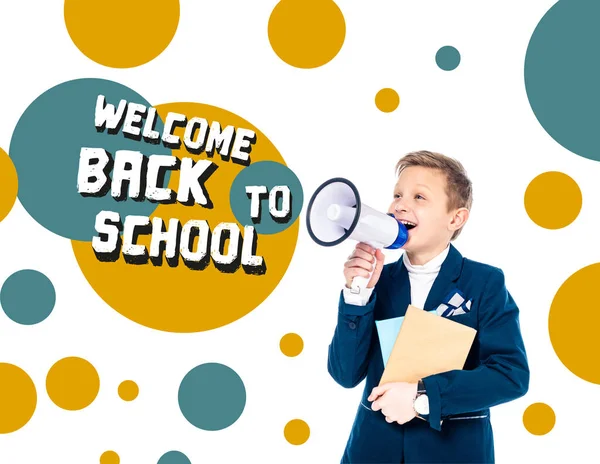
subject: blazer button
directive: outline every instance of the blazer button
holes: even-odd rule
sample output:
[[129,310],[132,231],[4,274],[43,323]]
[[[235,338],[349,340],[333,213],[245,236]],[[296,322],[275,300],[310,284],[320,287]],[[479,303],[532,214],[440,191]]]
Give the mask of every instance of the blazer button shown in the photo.
[[348,325],[348,327],[352,330],[356,329],[356,324],[354,322],[350,322]]

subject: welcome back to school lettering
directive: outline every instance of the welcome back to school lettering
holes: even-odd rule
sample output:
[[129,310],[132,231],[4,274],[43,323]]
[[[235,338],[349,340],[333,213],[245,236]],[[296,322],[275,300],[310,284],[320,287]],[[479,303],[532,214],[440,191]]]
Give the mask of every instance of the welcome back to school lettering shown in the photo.
[[[96,215],[95,228],[98,235],[92,238],[92,246],[98,261],[115,262],[121,253],[128,264],[146,264],[149,260],[156,265],[161,265],[163,251],[170,266],[178,266],[180,256],[189,269],[200,270],[206,267],[211,258],[216,268],[222,272],[234,272],[241,267],[247,274],[263,275],[266,268],[264,257],[256,254],[258,235],[252,225],[245,225],[242,233],[236,222],[221,222],[211,231],[208,222],[203,219],[190,219],[182,226],[179,218],[170,218],[166,228],[163,218],[129,215],[122,220],[118,212],[102,210]],[[145,156],[139,151],[117,150],[114,156],[101,147],[82,147],[80,152],[77,185],[78,193],[85,197],[103,197],[110,191],[113,199],[118,202],[128,199],[167,204],[177,202],[186,206],[200,205],[204,208],[214,208],[205,184],[218,166],[208,158],[195,161],[191,158],[156,154]],[[117,107],[107,102],[104,95],[98,95],[95,110],[95,126],[97,131],[115,135],[120,131],[129,139],[157,145],[161,142],[169,149],[180,149],[183,139],[173,134],[176,127],[185,127],[183,143],[188,153],[195,155],[205,154],[210,159],[217,153],[223,162],[232,162],[247,166],[251,163],[250,153],[257,140],[255,131],[230,125],[222,129],[218,120],[209,124],[206,119],[172,112],[167,113],[162,133],[156,130],[157,109],[121,99]],[[249,185],[244,188],[250,201],[250,216],[255,224],[260,222],[262,199],[269,198],[269,214],[277,223],[287,223],[291,218],[291,194],[289,186],[279,185],[269,190],[263,185]],[[179,170],[179,179],[177,191],[164,186],[166,172]],[[150,249],[136,242],[140,234],[151,234]]]

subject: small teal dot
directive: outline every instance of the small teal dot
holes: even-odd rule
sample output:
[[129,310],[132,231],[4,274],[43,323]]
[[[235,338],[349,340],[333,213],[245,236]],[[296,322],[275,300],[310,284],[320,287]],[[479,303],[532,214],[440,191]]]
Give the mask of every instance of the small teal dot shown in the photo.
[[456,69],[459,65],[461,60],[461,56],[457,49],[451,46],[444,46],[437,51],[436,58],[436,63],[442,70],[449,71]]
[[246,392],[243,382],[236,372],[224,365],[216,363],[207,363],[195,367],[185,376],[180,385],[178,396],[179,407],[184,416],[192,425],[203,430],[214,431],[226,428],[233,424],[241,415],[244,409],[246,401]]
[[15,322],[24,325],[32,325],[40,323],[48,317],[54,308],[56,297],[55,289],[51,281],[43,274],[34,270],[21,270],[11,275],[4,283],[0,292],[0,304],[8,317]]
[[191,464],[191,461],[182,453],[178,451],[169,451],[162,456],[159,460],[157,464]]

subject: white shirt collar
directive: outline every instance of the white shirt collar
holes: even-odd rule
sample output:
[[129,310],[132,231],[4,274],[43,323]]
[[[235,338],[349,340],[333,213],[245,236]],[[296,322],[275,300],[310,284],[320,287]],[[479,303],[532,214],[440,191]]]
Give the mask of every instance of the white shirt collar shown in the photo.
[[403,255],[403,262],[409,273],[418,274],[429,274],[438,273],[449,252],[450,246],[448,245],[442,252],[432,259],[426,263],[422,265],[415,265],[411,264],[406,252]]

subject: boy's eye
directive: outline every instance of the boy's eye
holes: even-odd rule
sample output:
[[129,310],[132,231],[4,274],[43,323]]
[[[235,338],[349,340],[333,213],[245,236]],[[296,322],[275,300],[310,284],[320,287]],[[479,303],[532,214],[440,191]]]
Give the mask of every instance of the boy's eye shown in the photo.
[[394,198],[399,198],[402,196],[399,194],[394,194]]
[[422,195],[418,194],[414,197],[417,199],[425,199]]

